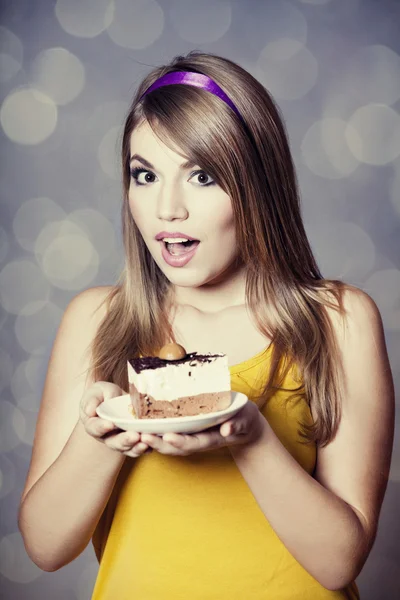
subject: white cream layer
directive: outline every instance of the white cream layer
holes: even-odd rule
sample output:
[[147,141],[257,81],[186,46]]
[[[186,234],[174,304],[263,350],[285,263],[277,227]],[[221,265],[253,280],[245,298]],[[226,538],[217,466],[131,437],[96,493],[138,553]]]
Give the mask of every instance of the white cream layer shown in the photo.
[[231,381],[227,355],[221,353],[210,362],[196,362],[196,366],[192,366],[188,363],[177,365],[172,363],[158,369],[146,369],[137,374],[128,361],[128,382],[133,384],[140,393],[147,394],[158,400],[172,401],[184,396],[191,396],[199,394],[226,391],[231,390]]

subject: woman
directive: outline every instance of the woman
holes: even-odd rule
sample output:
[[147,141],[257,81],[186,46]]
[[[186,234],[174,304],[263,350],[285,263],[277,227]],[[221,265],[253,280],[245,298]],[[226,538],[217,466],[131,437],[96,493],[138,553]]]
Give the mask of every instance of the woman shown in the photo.
[[[355,582],[374,543],[390,465],[394,418],[393,387],[380,314],[371,297],[355,287],[321,277],[303,227],[293,165],[282,120],[269,94],[252,76],[236,64],[218,56],[194,52],[152,71],[140,85],[126,120],[122,146],[124,192],[123,221],[126,267],[118,285],[89,289],[75,297],[66,310],[52,352],[40,410],[31,463],[20,507],[19,524],[29,556],[44,570],[54,571],[74,560],[92,540],[100,566],[92,599],[275,599],[359,598]],[[232,389],[246,393],[251,401],[233,418],[219,426],[195,435],[166,434],[161,437],[122,431],[96,415],[96,407],[104,400],[127,391],[126,359],[154,354],[168,341],[180,342],[188,352],[224,351],[229,357]],[[185,252],[184,245],[163,242],[174,233],[200,241],[190,260],[171,258]]]

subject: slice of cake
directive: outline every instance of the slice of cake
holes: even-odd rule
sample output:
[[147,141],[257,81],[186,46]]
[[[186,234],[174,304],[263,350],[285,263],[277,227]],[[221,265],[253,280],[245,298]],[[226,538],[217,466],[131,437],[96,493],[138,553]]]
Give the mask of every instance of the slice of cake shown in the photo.
[[129,391],[133,408],[137,418],[164,418],[190,416],[222,410],[228,407],[231,402],[231,393],[230,374],[227,354],[201,354],[194,352],[187,354],[182,346],[175,344],[164,346],[156,357],[144,357],[128,360],[128,369]]

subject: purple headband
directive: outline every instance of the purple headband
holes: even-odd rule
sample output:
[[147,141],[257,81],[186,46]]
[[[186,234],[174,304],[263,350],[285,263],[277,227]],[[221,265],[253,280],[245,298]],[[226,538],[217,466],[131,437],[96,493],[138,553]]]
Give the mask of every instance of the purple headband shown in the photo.
[[241,115],[235,105],[214,80],[203,74],[186,71],[180,71],[178,72],[170,72],[156,80],[144,93],[141,97],[140,100],[146,95],[154,90],[167,85],[178,84],[183,84],[190,85],[201,88],[217,96],[222,100],[243,120]]

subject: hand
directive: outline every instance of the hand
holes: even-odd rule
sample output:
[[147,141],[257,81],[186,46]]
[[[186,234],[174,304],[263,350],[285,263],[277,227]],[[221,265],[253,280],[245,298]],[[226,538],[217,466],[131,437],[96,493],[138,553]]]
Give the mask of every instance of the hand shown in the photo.
[[141,433],[141,440],[150,447],[162,454],[181,456],[186,456],[193,453],[216,449],[226,446],[234,446],[254,443],[259,439],[267,423],[265,419],[254,402],[249,401],[245,405],[236,415],[222,424],[199,433],[193,434],[187,434],[167,433],[160,437],[156,435]]
[[96,409],[104,400],[119,396],[125,393],[120,387],[112,383],[100,381],[87,388],[80,402],[80,418],[85,428],[86,432],[98,441],[106,445],[111,449],[119,452],[127,456],[136,458],[141,455],[149,449],[148,445],[140,440],[140,434],[136,432],[123,431],[110,421],[101,418],[97,416]]

